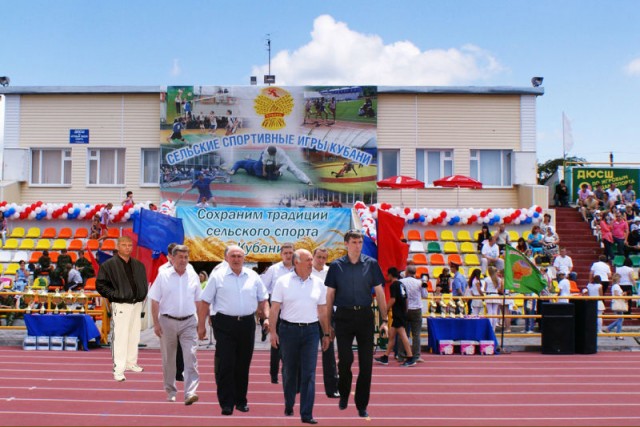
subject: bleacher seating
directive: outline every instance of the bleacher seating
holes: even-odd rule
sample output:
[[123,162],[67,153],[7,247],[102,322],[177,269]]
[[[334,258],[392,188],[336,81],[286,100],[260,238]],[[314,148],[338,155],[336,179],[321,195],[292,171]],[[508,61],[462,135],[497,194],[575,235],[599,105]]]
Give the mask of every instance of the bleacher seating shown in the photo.
[[444,229],[440,234],[440,240],[445,242],[450,241],[454,241],[456,240],[454,235],[453,232],[453,231]]
[[44,239],[39,239],[36,245],[35,249],[40,250],[47,250],[51,249],[51,241],[48,239],[46,239],[42,238]]
[[520,236],[520,235],[517,231],[513,230],[509,230],[508,233],[510,242],[515,243],[519,240]]
[[69,242],[69,243],[67,250],[72,251],[76,251],[80,250],[84,248],[83,242],[79,239],[74,239]]
[[476,247],[473,243],[469,242],[462,242],[460,246],[460,253],[465,254],[470,253],[474,253],[478,252]]
[[29,238],[23,238],[20,243],[19,248],[19,249],[26,250],[33,250],[35,247],[35,242],[33,239]]
[[79,239],[83,239],[88,238],[88,229],[84,227],[80,227],[78,228],[77,228],[74,234],[74,238]]
[[25,261],[30,258],[27,251],[18,250],[20,251],[15,251],[13,255],[12,262],[16,263],[21,261],[23,260]]
[[407,240],[412,241],[418,241],[422,240],[420,232],[417,230],[409,230],[407,236]]
[[440,265],[445,265],[445,260],[443,255],[439,253],[435,253],[430,256],[430,264],[433,265],[442,266]]
[[111,251],[116,250],[116,241],[113,239],[105,239],[102,243],[101,250],[106,251]]
[[427,248],[427,252],[430,253],[441,253],[442,251],[441,246],[440,248],[440,243],[436,241],[437,242],[428,242]]
[[477,254],[466,254],[464,257],[464,264],[470,266],[481,266],[479,258]]
[[31,238],[36,239],[40,237],[41,233],[41,231],[39,227],[30,227],[27,232],[25,236],[27,238]]
[[458,254],[450,254],[447,258],[447,264],[455,263],[456,264],[460,266],[463,265],[463,261],[460,255]]
[[61,228],[58,234],[58,238],[63,239],[71,239],[73,234],[71,228],[67,227],[62,227],[64,228]]
[[111,227],[113,228],[109,228],[107,232],[107,237],[109,238],[116,239],[120,237],[120,232],[119,228]]
[[55,228],[53,227],[48,227],[43,231],[41,237],[44,238],[52,239],[56,237],[57,232]]
[[447,254],[451,254],[458,253],[458,248],[456,243],[451,241],[447,241],[445,242],[444,243],[444,253]]
[[428,260],[427,259],[426,254],[422,253],[416,253],[418,254],[414,254],[412,258],[413,262],[418,265],[426,265],[428,264]]
[[426,230],[424,233],[424,240],[427,241],[438,241],[438,237],[436,232],[433,230]]
[[51,249],[55,250],[59,250],[66,249],[67,247],[67,243],[65,239],[61,239],[59,238],[54,240],[52,245],[51,248]]
[[23,227],[15,227],[11,232],[10,237],[13,238],[23,238],[25,235],[25,231]]
[[424,252],[424,247],[421,241],[411,241],[409,244],[409,252],[412,253],[420,252]]

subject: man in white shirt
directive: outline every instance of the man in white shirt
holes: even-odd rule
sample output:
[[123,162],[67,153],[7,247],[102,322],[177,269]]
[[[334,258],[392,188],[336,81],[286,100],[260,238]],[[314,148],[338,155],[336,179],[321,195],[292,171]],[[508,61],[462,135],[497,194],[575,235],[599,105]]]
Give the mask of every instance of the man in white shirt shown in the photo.
[[606,294],[607,289],[610,283],[611,273],[612,275],[611,269],[607,261],[606,255],[600,255],[599,261],[593,263],[590,270],[589,279],[589,283],[592,283],[595,276],[600,276],[602,282],[603,294]]
[[[278,279],[294,270],[293,261],[294,248],[292,243],[283,243],[280,249],[281,261],[269,267],[261,276],[262,281],[267,288],[267,292],[271,295],[275,284]],[[280,362],[280,358],[279,350],[271,346],[270,363],[270,376],[272,384],[278,384],[278,374]],[[278,326],[276,323],[276,330]]]
[[608,201],[609,207],[614,206],[620,203],[622,199],[622,195],[620,191],[616,186],[614,183],[611,183],[609,187],[605,190],[608,196]]
[[245,251],[237,245],[230,245],[227,249],[225,258],[227,265],[212,272],[206,287],[202,292],[198,310],[198,334],[200,339],[206,339],[205,320],[208,316],[211,303],[215,314],[212,323],[216,341],[215,366],[215,374],[218,400],[222,410],[222,415],[228,416],[233,414],[234,408],[242,412],[249,412],[247,397],[250,365],[254,349],[256,324],[255,319],[256,311],[261,318],[265,318],[265,324],[268,328],[269,309],[267,304],[268,293],[258,274],[244,265]]
[[[336,366],[335,351],[333,336],[326,350],[322,351],[322,357],[323,377],[326,396],[332,398],[339,398],[338,385],[338,378]],[[327,274],[328,268],[326,264],[328,260],[328,250],[324,247],[317,247],[313,252],[313,265],[311,274],[319,278],[323,284]],[[329,318],[331,322],[333,311],[333,306],[328,309],[330,316]]]
[[[564,273],[560,272],[557,275],[559,292],[558,296],[560,297],[564,296],[568,296],[571,294],[570,287],[570,281],[566,278]],[[567,303],[570,301],[565,298],[559,298],[558,302],[563,303]]]
[[[300,391],[300,414],[302,423],[317,424],[312,414],[315,396],[315,383],[318,341],[320,333],[319,324],[322,332],[322,351],[326,350],[330,343],[331,337],[326,300],[326,287],[320,279],[311,274],[313,266],[313,258],[311,253],[304,249],[298,249],[294,254],[295,270],[279,278],[273,288],[270,316],[272,347],[280,348],[283,362],[283,384],[285,403],[285,416],[292,416],[296,393],[298,386]],[[279,328],[274,325],[279,315],[281,314]]]
[[201,289],[198,276],[193,269],[188,269],[189,261],[189,249],[183,245],[176,245],[171,251],[173,265],[160,271],[149,292],[155,334],[160,338],[164,383],[164,388],[167,393],[167,399],[173,403],[176,398],[176,353],[179,342],[183,352],[185,385],[184,390],[184,400],[186,406],[198,401],[197,389],[199,382],[196,354],[197,350],[197,308],[196,304],[200,299]]
[[558,256],[554,259],[553,265],[556,270],[556,275],[558,272],[562,272],[571,280],[576,280],[577,276],[576,272],[572,272],[573,267],[572,258],[569,256],[567,254],[566,248],[561,248]]
[[504,253],[505,247],[508,244],[510,244],[510,239],[509,234],[506,230],[506,225],[504,224],[500,224],[498,229],[494,235],[496,236],[496,243],[497,243],[501,253]]
[[[405,275],[400,281],[404,286],[407,294],[407,333],[411,335],[412,343],[412,354],[417,362],[424,362],[424,359],[420,358],[421,343],[422,315],[422,298],[427,298],[427,284],[415,278],[417,269],[415,265],[407,265]],[[400,355],[404,356],[402,346],[399,345]]]
[[483,274],[486,274],[487,267],[490,265],[495,266],[499,270],[504,270],[504,261],[500,257],[500,250],[497,244],[497,238],[494,233],[483,245],[481,253],[482,257],[481,262],[481,269]]

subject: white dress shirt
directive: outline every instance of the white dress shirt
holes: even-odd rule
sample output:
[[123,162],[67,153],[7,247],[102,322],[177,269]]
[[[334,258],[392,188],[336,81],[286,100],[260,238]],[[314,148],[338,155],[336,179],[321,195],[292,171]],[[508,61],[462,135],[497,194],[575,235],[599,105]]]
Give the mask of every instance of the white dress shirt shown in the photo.
[[404,285],[407,295],[407,309],[412,310],[422,309],[422,299],[427,297],[427,289],[422,287],[422,282],[414,277],[406,277],[399,280]]
[[269,299],[266,288],[258,274],[249,268],[244,267],[238,276],[228,265],[213,271],[205,288],[201,296],[202,300],[212,304],[214,312],[224,314],[230,316],[246,316],[255,313],[259,302]]
[[195,303],[201,299],[201,288],[199,278],[193,269],[187,269],[182,275],[178,274],[172,266],[168,268],[159,269],[159,272],[148,294],[149,298],[159,303],[159,315],[165,315],[181,318],[196,314],[197,309]]
[[312,269],[311,275],[317,277],[324,283],[325,280],[327,275],[328,270],[328,266],[324,264],[322,270],[316,270],[313,266]]
[[289,268],[284,265],[282,261],[271,266],[261,275],[262,281],[266,287],[269,294],[273,294],[273,288],[277,280],[281,277],[293,271],[294,269],[293,265]]
[[305,281],[294,272],[282,276],[277,280],[272,293],[271,301],[281,303],[280,319],[295,323],[312,323],[318,321],[318,305],[322,305],[326,304],[326,287],[320,279],[311,274]]

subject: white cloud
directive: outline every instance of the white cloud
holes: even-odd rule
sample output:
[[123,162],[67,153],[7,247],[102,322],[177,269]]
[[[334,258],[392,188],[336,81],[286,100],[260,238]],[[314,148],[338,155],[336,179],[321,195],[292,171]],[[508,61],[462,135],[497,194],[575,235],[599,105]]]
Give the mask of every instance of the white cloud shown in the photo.
[[175,58],[174,57],[172,67],[170,72],[172,76],[177,76],[181,75],[182,71],[181,67],[180,66],[179,59]]
[[[391,85],[449,85],[464,84],[489,78],[503,69],[494,56],[488,52],[474,45],[467,45],[457,48],[421,50],[410,41],[399,41],[387,44],[377,35],[359,33],[348,28],[346,23],[338,22],[328,15],[322,15],[315,19],[310,42],[292,52],[280,51],[272,59],[272,71],[277,77],[278,84],[285,85],[315,84],[320,85],[352,84]],[[253,67],[252,74],[260,76],[267,73],[267,65]]]
[[624,68],[625,73],[631,76],[640,76],[640,58],[636,58],[629,62]]

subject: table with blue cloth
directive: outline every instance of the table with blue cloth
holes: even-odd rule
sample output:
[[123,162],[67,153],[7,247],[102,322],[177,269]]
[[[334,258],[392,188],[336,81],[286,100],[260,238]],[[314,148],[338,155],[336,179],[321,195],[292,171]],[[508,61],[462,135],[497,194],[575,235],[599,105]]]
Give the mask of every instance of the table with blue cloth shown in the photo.
[[84,314],[68,314],[64,315],[56,314],[25,314],[24,319],[28,334],[31,336],[67,336],[78,337],[80,343],[85,351],[88,351],[88,344],[89,340],[94,339],[99,340],[101,335],[91,316]]
[[491,340],[494,342],[495,348],[498,348],[497,340],[493,329],[488,318],[432,318],[427,318],[428,334],[428,346],[431,352],[435,354],[439,354],[439,340],[470,340],[474,341]]

